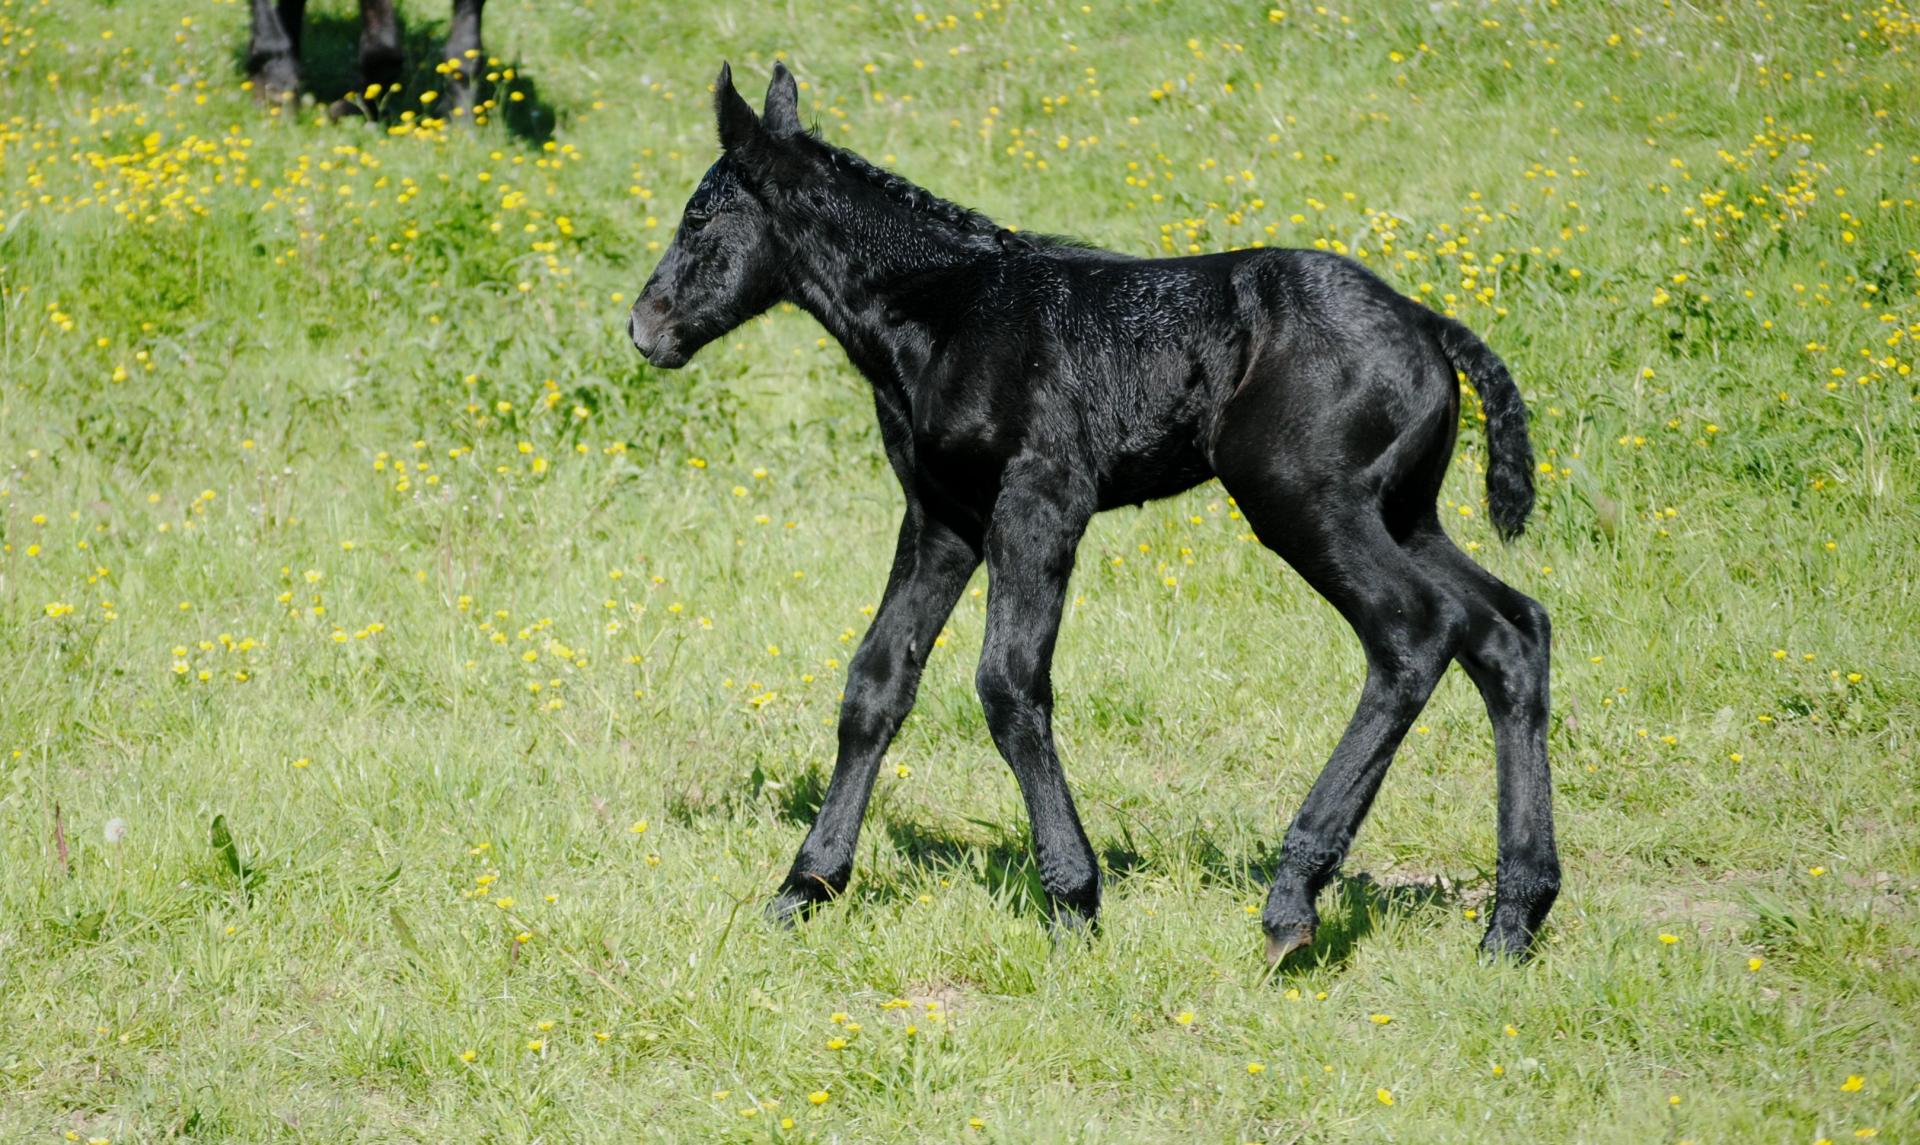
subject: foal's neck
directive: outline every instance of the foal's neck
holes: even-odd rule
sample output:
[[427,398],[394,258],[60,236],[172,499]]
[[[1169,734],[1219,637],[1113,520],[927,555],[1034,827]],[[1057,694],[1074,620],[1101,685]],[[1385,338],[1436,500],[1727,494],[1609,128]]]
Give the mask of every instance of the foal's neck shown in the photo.
[[999,244],[992,235],[968,230],[897,205],[876,206],[832,199],[796,228],[801,238],[792,245],[786,285],[789,299],[813,315],[843,347],[851,360],[876,386],[911,389],[915,377],[925,365],[930,338],[924,322],[914,317],[910,298],[924,295],[942,272],[955,271],[997,253]]

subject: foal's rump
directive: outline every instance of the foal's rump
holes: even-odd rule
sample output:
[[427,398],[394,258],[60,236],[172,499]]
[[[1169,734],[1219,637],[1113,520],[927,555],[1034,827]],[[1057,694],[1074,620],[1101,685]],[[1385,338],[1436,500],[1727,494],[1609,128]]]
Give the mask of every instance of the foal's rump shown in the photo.
[[1260,471],[1260,479],[1307,498],[1334,486],[1375,497],[1395,534],[1432,511],[1457,436],[1460,374],[1472,380],[1486,409],[1490,443],[1488,482],[1491,515],[1504,536],[1517,534],[1532,504],[1531,456],[1524,404],[1499,358],[1466,327],[1407,298],[1357,262],[1320,251],[1282,250],[1258,253],[1234,271],[1239,308],[1256,330],[1249,368],[1219,412],[1211,453],[1218,473]]

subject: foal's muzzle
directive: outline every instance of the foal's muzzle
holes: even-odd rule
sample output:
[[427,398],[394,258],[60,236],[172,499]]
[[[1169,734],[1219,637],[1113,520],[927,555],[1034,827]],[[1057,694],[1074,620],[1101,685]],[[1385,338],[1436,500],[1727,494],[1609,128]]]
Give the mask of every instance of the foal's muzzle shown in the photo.
[[672,369],[684,364],[689,356],[680,349],[680,341],[672,332],[666,317],[667,307],[643,292],[630,312],[628,331],[633,344],[649,364],[661,368]]

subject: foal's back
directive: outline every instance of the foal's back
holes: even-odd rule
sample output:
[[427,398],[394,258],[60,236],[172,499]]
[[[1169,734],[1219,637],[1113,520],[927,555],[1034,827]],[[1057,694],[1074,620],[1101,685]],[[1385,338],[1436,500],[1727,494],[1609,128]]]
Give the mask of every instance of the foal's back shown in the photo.
[[[1221,429],[1249,389],[1269,390],[1261,404],[1274,446],[1329,465],[1365,465],[1408,428],[1428,439],[1435,419],[1451,418],[1451,370],[1427,323],[1427,312],[1349,258],[1309,250],[1257,249],[1178,258],[1142,259],[1070,245],[1011,249],[935,291],[949,319],[947,345],[936,348],[924,423],[938,436],[961,432],[978,418],[1017,427],[1028,447],[1081,454],[1097,476],[1100,508],[1169,496],[1211,477]],[[1331,416],[1348,442],[1316,440]]]

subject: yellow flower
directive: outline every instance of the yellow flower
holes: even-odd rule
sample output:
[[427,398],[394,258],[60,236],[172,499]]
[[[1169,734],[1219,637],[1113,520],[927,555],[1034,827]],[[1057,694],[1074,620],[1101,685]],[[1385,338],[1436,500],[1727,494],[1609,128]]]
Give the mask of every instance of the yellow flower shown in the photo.
[[1864,1078],[1860,1075],[1849,1075],[1840,1087],[1845,1092],[1857,1092],[1861,1090],[1864,1084]]
[[824,1105],[829,1100],[830,1096],[829,1090],[821,1089],[809,1093],[807,1099],[810,1103],[816,1106]]
[[1391,1015],[1380,1013],[1375,1013],[1370,1015],[1370,1021],[1379,1025],[1384,1025],[1389,1023],[1393,1020]]
[[1756,972],[1764,966],[1766,960],[1762,957],[1754,956],[1747,961],[1747,967],[1750,972]]
[[1391,1106],[1395,1103],[1393,1095],[1389,1089],[1383,1087],[1376,1090],[1376,1098],[1382,1105]]
[[1663,944],[1670,945],[1677,943],[1679,940],[1677,936],[1669,933],[1661,933],[1658,937]]
[[1246,1064],[1246,1071],[1251,1075],[1256,1075],[1264,1071],[1267,1068],[1263,1062],[1253,1061]]
[[1182,1012],[1176,1016],[1175,1021],[1180,1025],[1185,1026],[1189,1025],[1194,1021],[1195,1015],[1191,1010]]

